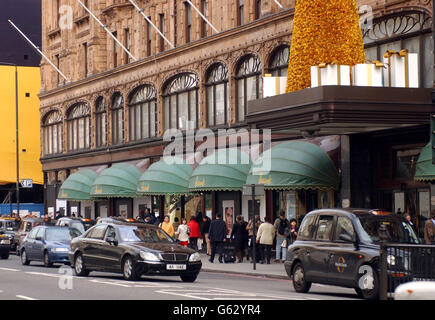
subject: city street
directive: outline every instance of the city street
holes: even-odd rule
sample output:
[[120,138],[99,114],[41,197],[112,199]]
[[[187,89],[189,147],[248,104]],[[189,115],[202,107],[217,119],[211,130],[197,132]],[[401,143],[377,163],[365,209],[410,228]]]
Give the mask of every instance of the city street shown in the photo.
[[123,280],[121,275],[96,272],[91,273],[89,277],[82,278],[73,276],[72,282],[65,278],[65,270],[72,270],[57,266],[46,268],[39,262],[33,262],[28,266],[22,266],[18,257],[12,254],[8,260],[0,260],[0,300],[141,300],[259,300],[344,300],[357,299],[354,290],[344,288],[314,284],[308,294],[299,294],[295,292],[290,280],[272,279],[262,277],[208,272],[201,272],[196,282],[192,283],[183,283],[178,277],[142,277],[139,281],[131,282]]

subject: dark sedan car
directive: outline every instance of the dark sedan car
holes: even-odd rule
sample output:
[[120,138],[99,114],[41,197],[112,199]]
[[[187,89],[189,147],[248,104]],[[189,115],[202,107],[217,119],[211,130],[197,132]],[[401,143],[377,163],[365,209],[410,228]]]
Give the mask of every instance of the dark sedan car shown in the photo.
[[31,230],[29,234],[23,240],[20,251],[21,261],[23,265],[29,265],[31,261],[43,261],[45,267],[49,267],[56,263],[69,264],[68,255],[70,241],[81,234],[78,230],[74,228],[55,226],[37,226]]
[[[375,210],[351,209],[324,209],[311,212],[305,216],[299,230],[297,240],[289,247],[285,267],[287,274],[293,278],[293,286],[297,292],[308,292],[312,283],[319,283],[354,288],[358,295],[366,299],[377,299],[379,291],[379,269],[380,235],[379,230],[384,230],[388,243],[418,244],[419,241],[408,221],[401,216]],[[405,252],[389,253],[387,261],[399,269],[399,262],[408,259]],[[404,264],[403,276],[407,273],[406,264]]]
[[99,223],[81,236],[72,240],[70,246],[69,258],[77,276],[86,276],[92,271],[104,271],[122,273],[126,280],[135,280],[145,275],[180,276],[183,282],[195,282],[202,266],[199,254],[193,250],[179,245],[167,234],[161,229],[151,225],[136,223]]
[[11,251],[15,251],[16,247],[16,245],[14,242],[15,233],[18,231],[19,223],[15,218],[5,217],[0,217],[0,232],[4,232],[2,233],[9,238],[11,244],[10,246]]
[[57,220],[55,225],[60,226],[66,226],[74,228],[78,230],[82,233],[83,233],[94,225],[95,225],[95,221],[90,219],[81,218],[73,217],[62,217]]

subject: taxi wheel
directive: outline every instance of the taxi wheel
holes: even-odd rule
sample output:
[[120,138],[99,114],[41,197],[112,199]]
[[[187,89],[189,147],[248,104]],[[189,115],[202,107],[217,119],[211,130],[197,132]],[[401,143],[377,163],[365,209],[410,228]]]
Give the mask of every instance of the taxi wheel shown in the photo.
[[88,276],[90,271],[86,270],[83,260],[82,254],[79,253],[75,258],[74,265],[74,269],[77,276]]
[[295,267],[294,266],[293,277],[293,285],[296,292],[302,293],[306,293],[310,290],[311,286],[311,282],[307,282],[305,279],[305,272],[303,267],[301,263],[297,263]]
[[183,282],[193,282],[197,279],[197,275],[181,275],[180,277]]
[[47,267],[52,267],[53,265],[54,264],[50,262],[49,255],[47,251],[45,251],[44,256],[44,266]]
[[123,276],[125,280],[134,281],[138,279],[139,278],[138,274],[137,276],[136,267],[132,258],[133,257],[127,256],[123,261],[122,269],[123,273]]
[[[355,288],[355,290],[358,296],[363,299],[368,300],[377,300],[379,296],[379,278],[377,273],[374,269],[372,272],[373,278],[373,285],[372,289],[365,289]],[[363,282],[363,277],[366,277],[366,274],[362,274],[358,282],[359,284],[362,280]]]
[[21,263],[24,265],[28,265],[30,264],[30,260],[27,259],[27,255],[25,250],[23,248],[20,255],[21,257]]

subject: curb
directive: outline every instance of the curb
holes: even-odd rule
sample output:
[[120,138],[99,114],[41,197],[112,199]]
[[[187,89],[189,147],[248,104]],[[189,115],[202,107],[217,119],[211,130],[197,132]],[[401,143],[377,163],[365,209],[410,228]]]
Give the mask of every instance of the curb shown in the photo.
[[201,272],[217,273],[230,274],[246,275],[260,277],[275,279],[284,280],[290,280],[289,276],[283,275],[278,275],[261,273],[253,272],[245,273],[247,272],[242,272],[226,270],[220,270],[205,268],[201,268]]

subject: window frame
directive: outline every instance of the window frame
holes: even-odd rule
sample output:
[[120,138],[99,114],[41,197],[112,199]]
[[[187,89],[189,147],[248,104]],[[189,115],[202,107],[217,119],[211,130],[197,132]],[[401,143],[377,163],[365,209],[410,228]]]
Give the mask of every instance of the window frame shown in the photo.
[[[71,106],[68,110],[66,118],[67,130],[67,151],[72,152],[90,149],[92,144],[91,141],[91,109],[89,105],[85,102],[78,102]],[[83,132],[82,140],[80,134],[82,128]],[[75,112],[80,112],[80,115],[74,115]],[[82,148],[80,147],[81,143],[84,144]]]
[[[247,113],[247,106],[248,102],[247,97],[247,83],[248,79],[255,77],[256,83],[256,99],[260,99],[262,94],[261,85],[261,77],[262,73],[261,66],[261,61],[259,57],[255,54],[249,54],[239,59],[236,75],[234,78],[236,83],[236,122],[241,123],[246,121],[245,117]],[[243,97],[244,99],[243,104],[244,112],[243,119],[240,118],[239,105],[239,95],[240,97],[239,88],[239,82],[243,81]],[[251,73],[241,72],[244,74],[240,74],[241,68],[248,69],[243,65],[247,63],[251,58],[255,58],[257,62],[253,66],[254,68]]]
[[[157,92],[154,86],[147,84],[138,87],[133,90],[131,95],[130,95],[128,107],[129,107],[129,141],[139,141],[148,139],[156,137],[158,134],[158,128],[157,124],[158,118]],[[144,125],[143,112],[145,107],[148,107],[147,117],[146,121],[148,130],[147,136],[144,135]],[[139,93],[140,90],[145,90],[144,99],[139,101],[131,102],[135,95]],[[140,118],[139,125],[140,123],[140,137],[136,137],[137,130],[136,126],[138,123],[136,120],[137,114],[137,110]],[[154,119],[152,119],[152,109],[154,109]],[[154,133],[152,128],[152,124],[154,127]],[[131,116],[134,114],[134,117]]]
[[[112,141],[112,145],[119,145],[123,143],[125,139],[124,128],[124,120],[125,116],[124,109],[124,98],[120,92],[117,92],[112,95],[110,108],[111,116]],[[119,97],[121,100],[121,102],[115,106],[115,100]],[[119,124],[121,124],[121,128],[119,128]],[[120,114],[122,119],[120,119]]]
[[[63,153],[63,117],[61,112],[57,110],[53,110],[44,116],[43,122],[41,126],[42,130],[43,140],[43,144],[44,146],[43,151],[44,155],[54,155]],[[54,135],[54,130],[56,130],[56,135]],[[57,148],[54,148],[55,144]],[[54,150],[56,149],[56,153]]]
[[[107,146],[107,106],[104,97],[100,96],[101,97],[98,97],[95,103],[95,110],[94,114],[95,118],[95,144],[97,148],[100,147]],[[104,106],[100,109],[99,107],[100,105]]]
[[[283,69],[287,69],[288,70],[290,51],[290,46],[288,45],[281,45],[276,48],[272,52],[271,56],[267,70],[269,74],[272,74],[272,76],[283,77],[287,77],[287,73],[283,74],[282,73]],[[284,50],[287,49],[289,54],[288,53],[287,61],[280,64],[274,65],[275,59],[278,55],[283,56],[283,50]],[[278,59],[278,61],[282,61],[282,59]],[[278,74],[273,74],[276,72]]]
[[[210,66],[207,72],[206,83],[204,84],[205,88],[205,92],[206,98],[205,97],[206,109],[206,119],[207,127],[212,127],[224,125],[228,125],[230,116],[230,105],[231,103],[229,97],[229,74],[227,66],[223,63],[219,62]],[[224,84],[224,123],[216,123],[216,117],[217,119],[216,110],[216,91],[218,86]],[[214,76],[212,75],[217,69],[222,67],[224,76],[219,79],[212,79],[210,82],[209,79]],[[210,109],[209,100],[209,88],[212,88],[213,92],[213,105]],[[210,123],[210,112],[211,108],[213,111],[213,123]]]

